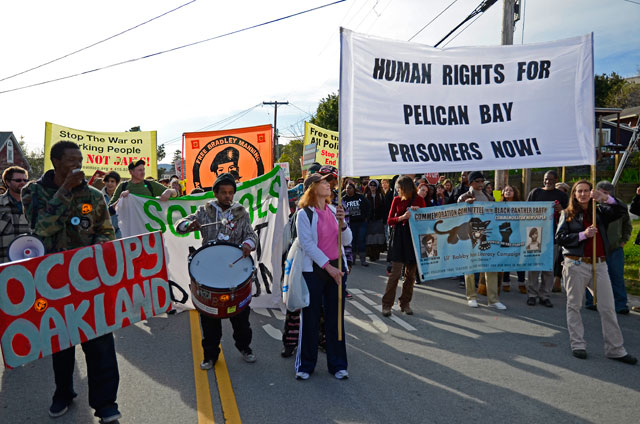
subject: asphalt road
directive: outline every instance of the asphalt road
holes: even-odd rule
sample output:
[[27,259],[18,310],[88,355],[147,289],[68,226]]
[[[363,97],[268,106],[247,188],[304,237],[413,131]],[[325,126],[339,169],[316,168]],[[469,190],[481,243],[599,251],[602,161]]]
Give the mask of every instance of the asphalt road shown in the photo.
[[[222,345],[225,360],[206,373],[197,368],[201,351],[196,349],[194,361],[189,313],[156,317],[121,330],[115,333],[121,379],[118,400],[123,417],[121,423],[202,423],[215,422],[278,423],[453,423],[465,422],[564,423],[619,423],[639,421],[640,409],[640,367],[622,364],[605,358],[598,312],[582,311],[589,354],[587,361],[573,358],[568,345],[563,294],[552,294],[553,308],[526,306],[526,296],[513,290],[500,296],[508,311],[500,312],[482,306],[476,309],[467,308],[463,291],[452,278],[416,286],[412,305],[416,315],[406,316],[395,309],[392,318],[381,317],[379,303],[386,281],[383,262],[364,268],[356,266],[347,284],[354,298],[347,301],[346,332],[350,379],[340,382],[328,373],[322,352],[315,372],[307,382],[294,380],[294,358],[280,358],[283,315],[277,310],[254,310],[251,317],[257,363],[247,365],[234,347],[229,323],[225,321]],[[81,349],[77,348],[76,391],[80,394],[66,415],[54,420],[46,414],[54,388],[50,357],[17,369],[0,371],[0,423],[97,423],[87,402],[86,368]],[[640,357],[640,313],[618,316],[628,352]],[[486,297],[479,296],[480,303],[486,303]],[[227,374],[231,384],[225,385]]]

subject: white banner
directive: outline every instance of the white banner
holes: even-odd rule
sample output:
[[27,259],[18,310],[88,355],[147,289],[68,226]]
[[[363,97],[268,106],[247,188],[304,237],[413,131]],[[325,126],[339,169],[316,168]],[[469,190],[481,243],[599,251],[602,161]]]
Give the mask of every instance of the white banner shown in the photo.
[[554,42],[517,46],[435,48],[414,43],[386,40],[341,29],[340,138],[340,169],[343,175],[365,175],[461,171],[595,164],[594,125],[594,96],[592,34]]
[[[288,202],[287,189],[283,169],[276,167],[269,173],[239,185],[234,200],[242,204],[249,213],[253,227],[259,237],[259,243],[252,255],[257,268],[257,278],[253,287],[253,297],[251,304],[253,308],[280,308],[282,304],[281,288],[282,266],[282,253],[284,228],[288,221]],[[130,195],[120,200],[117,206],[120,228],[124,237],[154,231],[162,231],[165,244],[166,259],[169,280],[178,284],[189,296],[186,306],[193,309],[189,288],[190,278],[187,259],[189,254],[189,247],[200,248],[202,243],[200,233],[178,234],[175,230],[175,223],[180,219],[196,211],[198,207],[213,198],[213,191],[199,195],[185,196],[179,199],[162,202],[155,198],[143,196]],[[175,295],[178,299],[182,296],[174,290]]]

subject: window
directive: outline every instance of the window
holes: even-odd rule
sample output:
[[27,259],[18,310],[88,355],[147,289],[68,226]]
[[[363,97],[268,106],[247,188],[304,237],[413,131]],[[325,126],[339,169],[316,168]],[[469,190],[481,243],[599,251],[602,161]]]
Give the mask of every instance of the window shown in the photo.
[[14,163],[14,153],[13,142],[10,140],[8,140],[7,143],[7,163],[11,163],[10,164]]

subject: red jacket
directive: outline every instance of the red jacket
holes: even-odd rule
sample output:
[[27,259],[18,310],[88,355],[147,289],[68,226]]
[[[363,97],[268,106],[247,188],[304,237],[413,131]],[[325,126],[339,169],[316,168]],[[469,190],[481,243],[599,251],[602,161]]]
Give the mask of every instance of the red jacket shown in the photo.
[[[388,221],[388,225],[394,225],[399,224],[398,217],[403,215],[406,211],[409,205],[409,200],[401,200],[400,196],[393,197],[393,199],[389,214]],[[426,207],[424,199],[416,194],[414,197],[413,202],[411,206],[417,206],[420,208]]]

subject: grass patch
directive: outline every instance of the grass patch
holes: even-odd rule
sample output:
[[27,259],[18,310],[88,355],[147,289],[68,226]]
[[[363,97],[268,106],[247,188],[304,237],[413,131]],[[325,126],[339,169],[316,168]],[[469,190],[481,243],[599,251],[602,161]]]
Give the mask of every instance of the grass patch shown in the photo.
[[633,295],[640,296],[640,246],[635,244],[636,237],[640,229],[640,220],[632,221],[633,231],[629,242],[625,245],[624,249],[625,263],[624,275],[627,292]]

